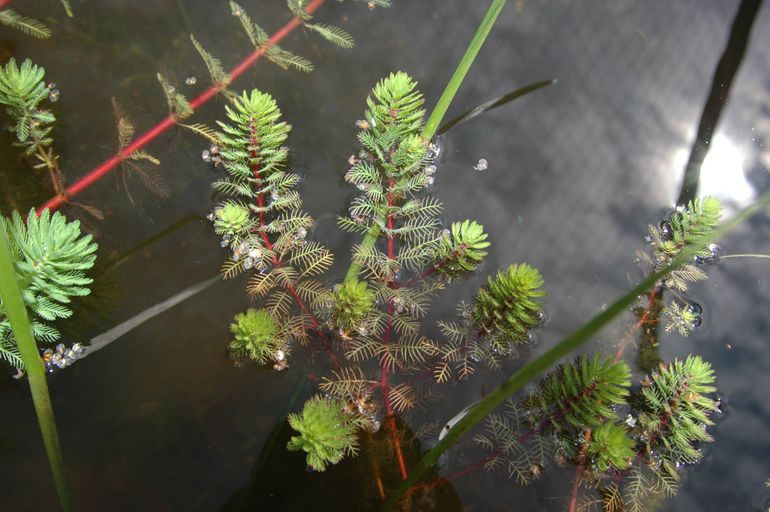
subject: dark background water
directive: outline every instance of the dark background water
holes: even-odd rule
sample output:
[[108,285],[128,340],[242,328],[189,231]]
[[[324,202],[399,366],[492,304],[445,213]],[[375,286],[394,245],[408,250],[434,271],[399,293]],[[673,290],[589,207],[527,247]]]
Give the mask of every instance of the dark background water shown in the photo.
[[[640,276],[633,252],[642,246],[647,223],[658,221],[678,197],[684,163],[738,2],[710,0],[597,2],[512,0],[504,11],[449,112],[455,114],[533,81],[557,78],[556,84],[452,130],[446,137],[437,188],[448,221],[470,217],[487,226],[494,249],[477,276],[442,293],[429,318],[449,317],[458,299],[469,299],[484,277],[513,262],[527,261],[540,269],[547,283],[549,320],[532,354],[551,346],[613,300]],[[250,484],[250,474],[271,431],[281,425],[292,394],[301,385],[294,411],[313,390],[298,370],[277,374],[251,365],[235,370],[225,355],[229,320],[248,303],[240,281],[217,284],[49,379],[65,460],[79,510],[218,510]],[[54,38],[42,42],[0,27],[1,57],[33,58],[58,85],[56,147],[70,182],[114,153],[116,138],[110,99],[116,97],[141,133],[166,114],[165,102],[154,73],[172,73],[180,90],[191,97],[208,85],[207,74],[188,38],[191,32],[229,68],[250,50],[225,1],[74,1],[75,19],[66,19],[56,0],[12,2],[13,9],[45,20],[54,31]],[[237,91],[255,86],[274,95],[292,129],[291,165],[303,175],[304,207],[319,220],[313,234],[337,254],[330,282],[341,278],[353,239],[335,229],[334,218],[354,194],[342,181],[367,92],[380,77],[399,68],[415,76],[432,108],[489,3],[454,0],[395,0],[392,9],[370,11],[358,2],[326,2],[316,19],[344,27],[359,43],[352,51],[335,49],[311,33],[296,31],[282,45],[314,62],[317,69],[307,76],[261,62],[232,86]],[[667,511],[764,511],[770,468],[770,367],[767,260],[733,259],[709,270],[710,278],[689,293],[705,307],[705,325],[688,339],[665,335],[661,351],[665,360],[695,352],[713,363],[726,413],[713,430],[716,439],[702,464],[687,470],[680,494],[662,506]],[[174,130],[149,145],[172,192],[168,199],[158,200],[133,179],[129,199],[117,174],[109,176],[76,199],[102,209],[107,219],[98,222],[76,207],[64,208],[99,239],[101,260],[129,255],[118,268],[110,308],[83,309],[82,321],[68,325],[72,340],[85,340],[215,273],[225,256],[204,217],[212,206],[209,186],[216,174],[199,157],[206,144],[190,133]],[[768,187],[770,120],[770,8],[763,7],[715,141],[704,184],[737,206]],[[26,383],[0,379],[0,498],[4,511],[55,509],[55,496]],[[371,454],[320,476],[305,474],[301,457],[278,446],[261,466],[263,509],[344,510],[371,507]],[[472,472],[430,497],[438,510],[565,510],[573,471],[548,468],[542,479],[523,489],[500,473]],[[1,135],[0,207],[28,209],[50,196],[45,175],[35,176],[9,147],[10,134]],[[402,418],[416,430],[425,421],[445,421],[501,381],[502,375],[484,373],[467,385],[448,388],[452,398]],[[765,212],[720,241],[726,253],[770,253],[770,223]],[[290,18],[282,0],[244,2],[242,6],[271,33]],[[441,471],[449,475],[480,458],[468,439],[449,454]],[[603,332],[589,350],[613,351],[631,315]],[[222,100],[212,101],[191,120],[210,124],[222,115]],[[489,160],[490,170],[479,174],[471,168],[481,157]],[[197,85],[184,85],[187,76],[197,76]]]

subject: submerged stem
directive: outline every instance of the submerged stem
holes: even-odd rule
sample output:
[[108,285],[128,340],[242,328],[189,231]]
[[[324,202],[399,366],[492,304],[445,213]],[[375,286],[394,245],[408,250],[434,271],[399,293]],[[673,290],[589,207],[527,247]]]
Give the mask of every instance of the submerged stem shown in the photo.
[[63,460],[56,426],[46,380],[45,368],[33,337],[31,326],[16,276],[9,244],[4,226],[0,225],[0,295],[18,347],[27,372],[32,398],[61,507],[66,512],[73,510],[73,505],[68,483],[65,476]]

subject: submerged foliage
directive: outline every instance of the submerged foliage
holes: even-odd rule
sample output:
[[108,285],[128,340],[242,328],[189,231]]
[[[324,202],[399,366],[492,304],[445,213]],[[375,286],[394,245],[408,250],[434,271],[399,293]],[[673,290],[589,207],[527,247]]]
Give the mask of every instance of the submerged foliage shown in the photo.
[[653,271],[666,267],[687,247],[696,247],[695,261],[673,270],[660,282],[660,288],[671,290],[673,298],[662,309],[666,320],[665,327],[666,332],[677,331],[681,336],[686,336],[701,323],[701,307],[685,299],[681,294],[687,291],[688,284],[707,279],[707,275],[701,265],[717,262],[720,248],[709,239],[717,225],[722,214],[722,207],[718,198],[706,196],[690,202],[686,207],[679,207],[658,226],[650,225],[648,239],[652,249],[652,254],[637,250],[637,257],[648,270]]
[[[680,467],[700,460],[699,444],[713,440],[705,429],[713,423],[709,416],[719,409],[716,401],[708,396],[715,392],[712,367],[696,355],[660,367],[659,371],[643,381],[630,402],[641,405],[624,417],[618,417],[617,407],[626,405],[629,395],[630,371],[625,363],[597,355],[593,358],[579,357],[572,363],[562,365],[543,378],[536,391],[518,400],[509,399],[505,412],[488,416],[485,433],[476,436],[475,440],[490,453],[485,464],[486,469],[505,467],[511,477],[526,486],[546,465],[570,461],[584,468],[580,476],[586,484],[597,489],[603,496],[603,510],[625,510],[642,511],[662,496],[672,496],[676,493]],[[597,501],[587,499],[585,509]]]
[[272,362],[285,368],[283,364],[288,348],[281,332],[281,326],[269,313],[263,310],[257,310],[250,308],[244,313],[237,314],[230,328],[234,338],[230,344],[230,349],[234,358],[239,359],[249,358],[260,364]]
[[305,451],[308,465],[315,470],[322,471],[330,464],[336,464],[346,455],[355,454],[358,448],[357,435],[357,426],[350,416],[343,412],[344,402],[340,400],[326,399],[320,396],[315,396],[306,402],[300,414],[290,414],[288,418],[289,424],[299,435],[292,437],[287,446],[290,451]]
[[[230,258],[221,269],[225,277],[233,277],[243,272],[253,273],[247,288],[253,298],[262,299],[265,310],[260,314],[268,316],[280,324],[282,354],[288,353],[288,345],[293,339],[304,343],[308,339],[308,332],[317,322],[306,304],[313,302],[325,289],[315,278],[330,266],[333,257],[322,245],[305,240],[314,219],[301,210],[301,199],[295,188],[300,178],[285,169],[289,151],[284,145],[291,127],[281,120],[281,114],[274,100],[267,94],[254,90],[232,98],[226,109],[228,122],[218,122],[220,131],[216,132],[216,153],[227,174],[212,185],[223,199],[210,215],[216,233],[222,237],[222,246],[230,249]],[[279,361],[280,370],[286,366]]]
[[[38,342],[55,343],[60,337],[59,332],[50,322],[71,316],[72,312],[69,305],[73,297],[89,295],[92,279],[86,276],[86,272],[93,267],[96,256],[97,245],[90,235],[82,235],[78,221],[67,222],[65,217],[57,211],[52,215],[46,209],[39,216],[33,208],[28,214],[26,223],[18,212],[14,212],[12,218],[0,220],[1,226],[7,233],[15,260],[14,265],[25,303],[30,313],[34,336]],[[0,356],[16,368],[24,368],[5,313],[0,303]]]
[[45,24],[33,18],[28,17],[18,13],[12,9],[4,9],[0,11],[0,23],[37,38],[46,39],[51,36],[51,31]]
[[493,278],[489,278],[487,285],[479,290],[474,299],[473,312],[474,321],[481,331],[492,338],[491,344],[498,346],[501,351],[506,349],[506,343],[521,343],[526,341],[527,332],[542,322],[540,315],[543,306],[541,300],[545,293],[542,289],[543,279],[536,269],[526,264],[515,264],[500,272]]
[[0,104],[5,105],[7,113],[15,123],[13,128],[17,139],[17,145],[23,148],[26,154],[30,155],[51,145],[53,139],[49,136],[56,118],[51,111],[41,108],[41,103],[49,97],[50,90],[43,81],[45,70],[34,64],[28,58],[19,67],[13,57],[4,66],[0,67]]

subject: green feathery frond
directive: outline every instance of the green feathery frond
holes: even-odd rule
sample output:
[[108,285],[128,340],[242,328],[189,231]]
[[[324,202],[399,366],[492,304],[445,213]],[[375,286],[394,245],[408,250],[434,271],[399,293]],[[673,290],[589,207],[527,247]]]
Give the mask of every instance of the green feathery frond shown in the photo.
[[264,45],[267,41],[269,37],[267,33],[257,24],[251,20],[251,19],[240,5],[233,1],[230,2],[231,13],[238,18],[247,36],[256,49]]
[[220,87],[226,87],[230,82],[230,78],[229,74],[225,72],[219,60],[206,51],[192,34],[190,37],[193,44],[203,60],[208,70],[213,84]]
[[342,400],[334,399],[329,400],[319,396],[315,396],[306,402],[300,415],[292,412],[288,417],[289,424],[299,435],[292,437],[286,447],[291,451],[305,451],[307,463],[315,471],[324,471],[328,465],[337,463],[346,455],[353,455],[357,453],[358,445],[356,434],[357,426],[343,410],[346,405]]
[[355,43],[351,35],[341,28],[326,24],[316,24],[306,23],[305,26],[321,35],[326,40],[342,48],[349,49],[353,47]]
[[630,383],[630,369],[624,361],[615,362],[611,357],[604,358],[598,354],[592,358],[580,356],[572,363],[563,364],[544,378],[540,383],[537,391],[526,400],[525,405],[533,412],[531,420],[538,430],[560,432],[568,432],[572,429],[584,430],[598,428],[609,418],[614,418],[614,406],[625,403]]
[[453,223],[450,230],[445,230],[436,252],[437,260],[433,267],[439,272],[450,277],[463,277],[475,271],[478,266],[487,254],[486,250],[491,244],[487,241],[487,235],[484,231],[483,226],[474,221],[467,220]]
[[696,327],[700,325],[701,321],[701,311],[700,306],[694,303],[685,303],[675,298],[671,303],[664,308],[664,313],[666,317],[665,332],[677,331],[682,336],[686,337]]
[[556,437],[539,435],[531,433],[527,410],[519,401],[511,398],[506,401],[504,411],[500,413],[490,414],[487,418],[485,424],[485,432],[474,437],[474,441],[490,454],[484,466],[487,471],[503,468],[507,471],[509,478],[514,479],[521,485],[527,485],[538,476],[541,469],[552,459],[557,448]]
[[634,449],[636,443],[629,435],[628,430],[625,425],[620,425],[611,420],[609,420],[591,431],[591,438],[585,449],[586,456],[593,471],[600,473],[607,472],[610,468],[620,471],[627,469],[636,453]]
[[[307,331],[320,325],[308,306],[319,302],[326,289],[315,279],[332,265],[332,255],[324,246],[305,240],[314,220],[301,210],[301,199],[295,188],[299,181],[299,175],[286,171],[288,149],[284,145],[291,127],[281,119],[281,113],[271,95],[255,90],[227,98],[231,101],[225,108],[228,121],[218,121],[219,132],[196,125],[196,131],[217,142],[215,149],[218,163],[224,167],[226,175],[211,185],[223,199],[207,217],[213,222],[215,233],[221,236],[221,246],[230,249],[230,257],[221,270],[227,279],[245,272],[252,273],[247,289],[251,296],[264,301],[264,309],[281,325],[285,347],[292,341],[307,342],[310,338]],[[294,315],[295,306],[300,310]]]
[[332,312],[331,319],[334,324],[345,331],[352,331],[361,327],[363,320],[371,313],[374,306],[373,295],[365,281],[360,282],[350,282],[341,284],[334,290]]
[[74,13],[71,7],[69,0],[60,0],[60,2],[65,11],[65,12],[68,17],[74,17]]
[[306,21],[312,19],[312,16],[308,14],[305,10],[306,6],[309,2],[309,0],[287,0],[287,6],[293,15],[301,20]]
[[[11,219],[0,219],[0,229],[6,230],[15,261],[14,265],[25,303],[30,312],[34,336],[39,342],[52,343],[59,339],[59,333],[55,328],[46,323],[71,316],[72,312],[69,306],[72,298],[90,294],[91,278],[86,277],[86,272],[93,267],[96,256],[97,245],[90,235],[81,236],[79,221],[67,222],[65,217],[57,211],[52,216],[46,208],[39,217],[33,208],[28,214],[26,224],[18,212],[14,212]],[[3,306],[0,302],[0,356],[19,369],[21,364]]]
[[4,66],[0,67],[0,104],[5,105],[7,112],[15,124],[13,128],[18,142],[14,144],[24,149],[26,155],[31,155],[38,151],[44,151],[46,147],[51,145],[53,141],[50,135],[55,118],[53,113],[40,107],[43,100],[49,98],[51,91],[45,84],[43,78],[46,70],[34,64],[27,58],[19,68],[16,63],[15,59],[11,58]]
[[[138,162],[143,161],[156,165],[160,164],[159,160],[145,151],[140,150],[133,152],[124,158],[120,169],[124,187],[129,197],[133,201],[128,188],[128,179],[137,176],[139,180],[149,191],[162,198],[168,197],[170,193],[170,186],[156,170],[146,168]],[[131,143],[135,132],[134,126],[125,112],[113,96],[112,102],[118,135],[118,153],[122,153]]]
[[[705,240],[715,229],[722,214],[721,202],[715,197],[703,197],[690,202],[686,207],[679,207],[665,220],[658,226],[650,225],[648,239],[653,250],[652,257],[644,255],[640,258],[652,270],[657,270],[667,265],[687,247],[698,243],[699,247],[694,260],[699,263],[715,261],[718,257],[718,246]],[[705,271],[690,263],[671,272],[663,282],[664,286],[686,292],[688,282],[692,282],[706,279]]]
[[170,114],[179,120],[186,118],[193,114],[193,111],[184,95],[176,91],[176,89],[165,76],[160,73],[157,73],[157,77],[166,98]]
[[518,344],[526,342],[528,332],[542,322],[541,313],[543,306],[542,298],[547,293],[542,289],[543,281],[539,271],[525,263],[511,265],[504,271],[499,272],[494,278],[489,277],[487,285],[479,289],[474,299],[473,308],[473,319],[479,330],[490,337],[497,350],[505,353],[509,344]]
[[284,49],[277,45],[271,45],[268,49],[265,55],[272,62],[284,69],[294,68],[295,69],[307,73],[313,71],[314,67],[311,61],[303,57],[294,54]]
[[672,478],[678,479],[677,468],[683,464],[691,464],[700,460],[702,454],[698,447],[700,443],[709,442],[714,439],[706,432],[706,427],[714,423],[709,417],[718,410],[718,402],[709,396],[715,392],[713,371],[710,364],[698,356],[690,355],[683,361],[678,359],[668,365],[661,365],[657,373],[652,373],[649,386],[641,388],[645,406],[639,416],[639,424],[642,429],[648,455],[654,452],[659,458],[663,472]]
[[229,326],[234,338],[230,344],[230,351],[234,358],[238,360],[249,358],[260,364],[266,364],[270,362],[285,368],[288,354],[288,347],[280,325],[267,311],[250,308],[244,313],[237,314],[234,318],[234,322]]
[[35,19],[23,16],[11,9],[5,9],[0,12],[0,23],[37,38],[46,39],[51,36],[51,31],[45,24]]

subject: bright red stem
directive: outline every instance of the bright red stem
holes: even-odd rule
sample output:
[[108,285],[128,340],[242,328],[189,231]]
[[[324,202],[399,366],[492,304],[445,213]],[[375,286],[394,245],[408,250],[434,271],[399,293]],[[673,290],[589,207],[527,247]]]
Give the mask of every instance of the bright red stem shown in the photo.
[[[400,471],[403,480],[407,480],[408,474],[395,422],[394,412],[392,406],[389,393],[386,364],[381,363],[381,375],[379,385],[382,388],[390,432],[395,448]],[[383,342],[386,346],[390,341],[392,328],[390,319],[388,319],[383,338]],[[388,234],[388,258],[391,260],[395,259],[394,239]],[[395,184],[394,178],[390,178],[389,183],[388,204],[389,208],[393,206],[393,195],[392,190]],[[388,212],[387,223],[388,230],[393,230],[393,216]],[[392,304],[388,304],[388,315],[393,315],[393,308]],[[394,281],[388,284],[394,288],[398,286]]]
[[[132,153],[142,148],[176,123],[176,117],[169,115],[117,154],[110,158],[65,189],[63,193],[51,198],[37,210],[39,215],[45,207],[51,210],[56,209],[69,199],[98,181],[117,166]],[[293,18],[269,38],[265,45],[255,50],[229,72],[231,82],[235,80],[254,64],[271,46],[276,44],[303,23],[299,18]],[[189,102],[189,106],[194,111],[214,97],[221,91],[223,86],[215,83],[198,96]],[[312,0],[305,10],[309,15],[323,4],[325,0]],[[0,0],[0,7],[6,4],[10,0]]]

